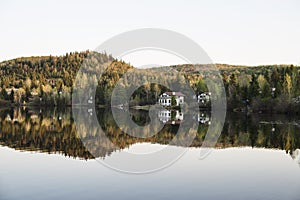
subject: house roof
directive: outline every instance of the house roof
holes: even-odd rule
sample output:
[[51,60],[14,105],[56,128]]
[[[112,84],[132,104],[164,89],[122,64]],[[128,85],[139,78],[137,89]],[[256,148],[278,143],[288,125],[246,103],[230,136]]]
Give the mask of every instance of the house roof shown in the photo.
[[167,95],[172,96],[185,96],[183,93],[179,92],[165,92]]

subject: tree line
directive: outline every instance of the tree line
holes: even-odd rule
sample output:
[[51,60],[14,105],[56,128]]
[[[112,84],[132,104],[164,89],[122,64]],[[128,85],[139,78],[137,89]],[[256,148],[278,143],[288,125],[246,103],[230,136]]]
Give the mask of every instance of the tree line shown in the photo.
[[[96,53],[88,51],[80,52],[68,53],[63,56],[50,56],[19,58],[1,62],[0,67],[0,105],[4,104],[23,105],[21,104],[62,106],[71,105],[72,100],[71,97],[74,92],[80,93],[80,92],[89,90],[76,91],[73,86],[76,76],[80,76],[78,84],[83,86],[90,81],[96,82],[95,95],[96,104],[106,105],[110,104],[112,93],[117,83],[120,85],[118,93],[120,101],[115,103],[120,103],[126,92],[134,84],[143,83],[130,97],[130,104],[135,105],[144,105],[156,103],[159,95],[170,89],[160,84],[152,83],[159,81],[168,84],[175,82],[180,91],[181,86],[187,83],[192,87],[196,94],[200,94],[208,91],[207,80],[222,79],[225,88],[227,99],[227,108],[233,111],[256,112],[285,113],[298,113],[300,100],[300,67],[291,65],[249,66],[237,66],[221,64],[215,65],[220,72],[220,75],[210,70],[209,65],[176,65],[169,68],[173,69],[181,74],[170,71],[167,77],[154,69],[139,70],[128,64],[123,61],[117,60],[105,53]],[[79,72],[80,67],[85,64],[86,60],[91,60],[91,63],[101,63],[106,69],[100,73],[96,70],[88,69],[84,72]],[[160,70],[164,70],[163,66]]]

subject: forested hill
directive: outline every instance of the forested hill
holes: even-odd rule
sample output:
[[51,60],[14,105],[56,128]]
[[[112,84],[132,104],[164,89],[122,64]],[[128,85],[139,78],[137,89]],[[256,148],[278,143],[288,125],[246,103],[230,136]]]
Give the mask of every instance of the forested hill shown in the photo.
[[[15,104],[22,104],[27,102],[36,100],[37,101],[41,100],[40,104],[70,104],[70,99],[73,83],[77,73],[84,60],[93,53],[89,51],[85,51],[83,52],[74,52],[68,53],[62,56],[54,56],[28,57],[23,57],[5,61],[0,63],[0,104],[11,102]],[[116,60],[110,55],[97,53],[95,57],[99,63],[112,63],[107,69],[107,74],[121,73],[128,69],[129,65],[121,61]]]
[[[71,87],[73,83],[74,78],[84,59],[89,55],[89,51],[80,52],[68,53],[63,56],[54,56],[28,57],[23,57],[1,62],[0,64],[1,86],[2,88],[17,87],[27,87],[29,81],[26,82],[27,79],[31,80],[30,88],[36,87],[40,85],[47,85],[51,79],[56,79],[57,85],[58,86],[62,84],[67,87]],[[114,59],[110,56],[105,54],[99,54],[99,59],[101,59],[105,62],[106,61],[111,61]]]
[[[90,51],[80,52],[68,53],[63,56],[50,56],[19,58],[1,62],[0,65],[0,105],[7,104],[21,105],[22,104],[33,104],[43,105],[47,104],[56,105],[70,105],[73,81],[77,73],[85,58],[90,55]],[[222,64],[215,64],[220,71],[227,95],[227,107],[231,110],[238,110],[242,111],[246,110],[256,112],[278,112],[283,113],[298,112],[300,97],[300,67],[291,65],[249,66],[238,66]],[[133,67],[122,61],[115,60],[112,56],[105,54],[99,54],[94,58],[103,63],[111,63],[98,82],[98,86],[96,94],[96,101],[100,104],[109,104],[112,90],[117,82],[127,70]],[[177,65],[171,67],[183,73],[191,86],[197,94],[207,92],[207,89],[204,77],[207,76],[203,70],[208,65]],[[132,96],[132,103],[142,105],[156,103],[159,94],[169,89],[156,84],[148,84],[140,88]],[[145,73],[153,80],[162,79],[167,79],[156,72],[149,70]],[[137,80],[145,77],[145,74],[139,72]]]
[[[292,65],[273,65],[251,66],[239,66],[224,64],[215,64],[222,77],[227,96],[227,108],[230,110],[243,111],[277,113],[300,113],[300,67]],[[196,91],[202,91],[206,89],[202,87],[206,82],[202,79],[195,81],[198,73],[206,67],[205,65],[177,65],[172,67],[181,72],[186,74]]]

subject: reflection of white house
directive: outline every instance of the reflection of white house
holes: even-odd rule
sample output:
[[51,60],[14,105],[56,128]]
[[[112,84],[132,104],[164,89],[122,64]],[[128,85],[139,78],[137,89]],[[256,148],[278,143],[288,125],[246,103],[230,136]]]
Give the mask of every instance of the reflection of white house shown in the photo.
[[205,123],[210,124],[210,118],[206,115],[203,113],[198,113],[197,119],[199,123],[200,122],[202,124],[207,124]]
[[[183,113],[178,111],[179,110],[172,110],[174,111],[163,109],[165,110],[160,110],[158,113],[159,120],[165,124],[167,123],[168,124],[176,124],[180,123],[183,119]],[[174,112],[173,116],[173,120],[172,117],[172,112]]]
[[159,101],[158,101],[160,105],[165,106],[171,106],[172,104],[172,97],[175,97],[176,102],[176,106],[178,106],[184,103],[184,97],[185,95],[180,92],[166,92],[162,94],[159,97]]

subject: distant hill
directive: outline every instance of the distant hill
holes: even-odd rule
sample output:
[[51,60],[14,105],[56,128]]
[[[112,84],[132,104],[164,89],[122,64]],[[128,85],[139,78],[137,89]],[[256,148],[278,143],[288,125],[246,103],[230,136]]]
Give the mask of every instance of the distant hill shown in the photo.
[[[83,61],[88,55],[90,51],[80,52],[68,53],[63,56],[51,56],[31,57],[23,57],[1,62],[0,65],[0,73],[1,77],[0,79],[2,88],[15,87],[23,87],[25,83],[28,77],[32,82],[33,87],[43,84],[48,84],[50,79],[54,79],[59,80],[57,86],[64,84],[64,86],[71,87],[75,76]],[[99,54],[99,58],[107,61],[111,61],[114,59],[110,56],[105,54]]]

